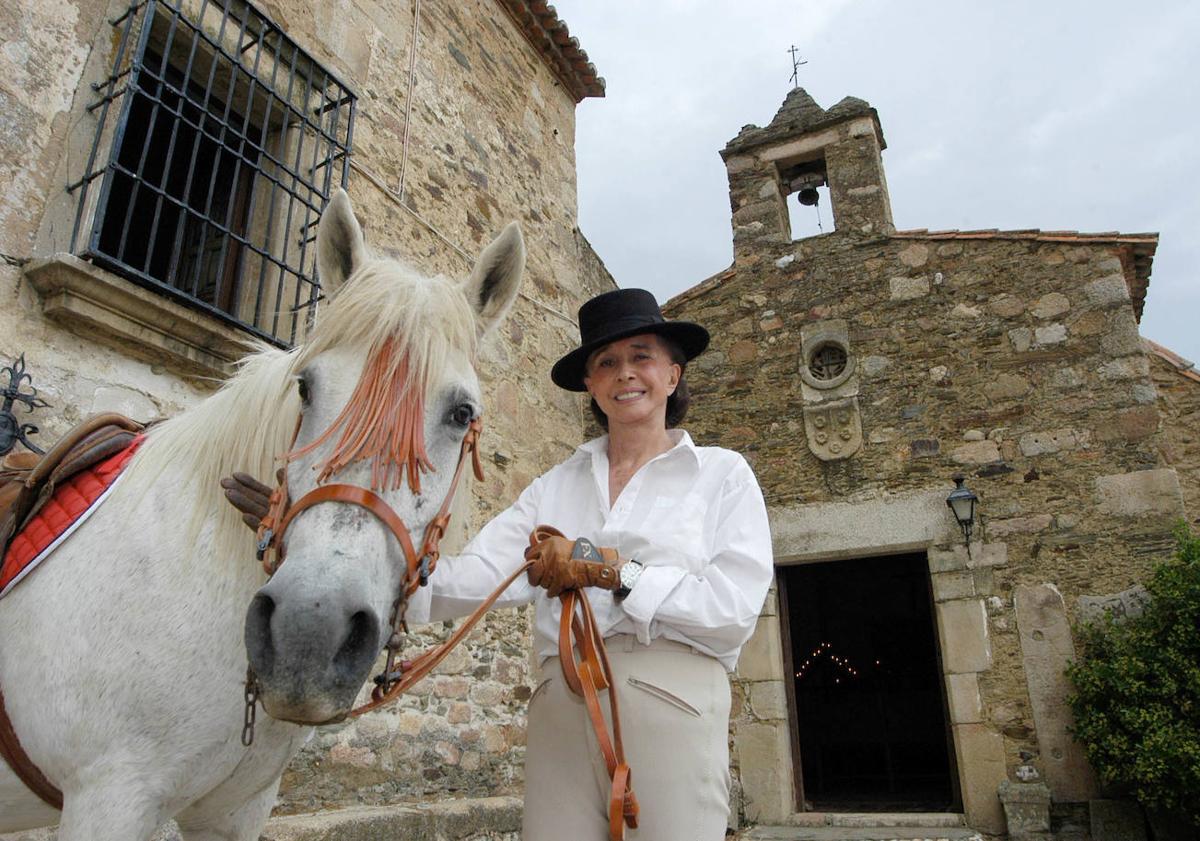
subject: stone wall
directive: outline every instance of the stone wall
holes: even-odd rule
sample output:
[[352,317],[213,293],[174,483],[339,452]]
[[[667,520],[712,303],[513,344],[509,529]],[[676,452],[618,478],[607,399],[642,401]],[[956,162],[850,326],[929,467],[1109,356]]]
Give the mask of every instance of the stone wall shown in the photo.
[[[552,386],[545,371],[577,337],[573,316],[579,302],[615,284],[576,226],[574,100],[496,0],[422,5],[404,196],[397,196],[409,86],[408,59],[413,36],[410,4],[354,0],[315,4],[293,0],[269,0],[258,7],[359,95],[349,191],[370,246],[429,272],[465,277],[477,253],[509,220],[520,220],[530,252],[522,295],[508,321],[485,347],[481,363],[486,423],[482,446],[487,477],[461,506],[455,541],[512,500],[532,478],[570,452],[579,440],[583,414],[578,400]],[[81,174],[95,128],[90,84],[108,75],[116,40],[110,23],[128,4],[95,0],[21,1],[0,12],[0,30],[6,46],[0,58],[0,283],[0,362],[24,353],[34,384],[53,407],[36,415],[43,445],[86,414],[113,409],[147,421],[180,411],[210,392],[210,381],[140,359],[136,347],[77,332],[43,316],[43,303],[22,272],[23,265],[65,248],[75,205],[63,187]],[[391,710],[320,732],[286,775],[283,810],[386,801],[431,793],[515,791],[521,784],[525,701],[530,691],[527,617],[519,610],[494,615],[418,691]],[[423,632],[430,639],[447,634],[441,626]]]
[[1200,524],[1200,375],[1191,362],[1151,342],[1147,342],[1147,353],[1150,363],[1150,370],[1158,395],[1158,407],[1161,420],[1159,442],[1165,461],[1175,467],[1179,477],[1189,521],[1194,527]]
[[[965,810],[976,828],[1002,833],[1005,825],[996,792],[999,781],[1033,773],[1048,782],[1058,801],[1088,799],[1091,784],[1078,772],[1081,755],[1067,736],[1061,667],[1072,651],[1069,627],[1079,596],[1124,592],[1171,550],[1170,529],[1182,513],[1179,479],[1159,446],[1160,412],[1150,365],[1141,345],[1127,283],[1128,255],[1120,243],[1031,237],[833,234],[785,243],[765,229],[738,232],[735,194],[735,236],[753,236],[758,246],[738,251],[736,266],[671,301],[669,314],[716,327],[711,348],[688,372],[694,400],[688,424],[698,442],[737,448],[753,463],[770,507],[778,563],[928,549]],[[783,667],[773,606],[742,657],[735,696],[743,700],[734,733],[775,758],[774,775],[754,803],[743,750],[740,782],[749,819],[787,820],[791,802],[790,739],[779,711]],[[851,356],[854,412],[861,423],[861,448],[844,458],[819,458],[804,418],[811,403],[801,355],[814,336],[840,333]],[[943,503],[958,472],[979,497],[978,543],[969,557]]]
[[[317,735],[293,761],[284,778],[277,813],[310,812],[349,804],[377,806],[421,795],[453,794],[478,796],[522,789],[526,703],[531,695],[528,609],[512,609],[488,614],[464,644],[454,651],[429,677],[389,707],[352,722],[320,728]],[[453,623],[438,624],[415,633],[414,648],[431,646],[447,637]]]
[[68,144],[82,136],[76,126],[88,120],[82,108],[91,92],[87,84],[106,75],[99,53],[108,52],[108,22],[118,5],[92,0],[13,4],[0,15],[0,30],[8,47],[0,58],[0,110],[5,116],[0,126],[0,307],[0,363],[6,364],[23,352],[34,384],[52,406],[33,419],[41,429],[42,446],[86,415],[103,411],[119,411],[149,421],[180,410],[204,394],[204,387],[150,364],[130,361],[124,354],[97,348],[93,341],[58,328],[43,318],[39,300],[22,276],[22,265],[49,252],[37,247],[37,234],[47,203],[65,195],[66,180],[57,176],[66,158],[81,159],[90,143]]

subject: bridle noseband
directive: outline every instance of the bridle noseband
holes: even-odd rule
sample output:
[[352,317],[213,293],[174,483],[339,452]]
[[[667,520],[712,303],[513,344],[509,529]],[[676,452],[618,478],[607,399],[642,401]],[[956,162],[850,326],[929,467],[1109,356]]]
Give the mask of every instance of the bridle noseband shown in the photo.
[[[403,670],[396,670],[395,656],[403,642],[404,613],[410,597],[421,586],[427,584],[440,556],[440,543],[450,521],[450,509],[469,458],[477,481],[484,479],[478,450],[483,418],[477,417],[470,422],[462,442],[459,458],[448,490],[438,511],[426,527],[419,552],[415,550],[404,521],[380,495],[370,489],[343,483],[320,485],[307,493],[294,503],[290,503],[287,487],[286,464],[280,482],[271,495],[268,513],[262,520],[258,530],[257,556],[268,576],[272,576],[283,562],[286,553],[283,538],[289,526],[301,512],[316,505],[333,502],[355,505],[367,510],[383,523],[399,542],[406,558],[406,572],[392,609],[391,630],[386,647],[388,658],[384,672],[375,678],[376,686],[372,693],[373,706],[387,698],[389,692],[400,679]],[[366,711],[364,707],[352,711],[351,716]]]

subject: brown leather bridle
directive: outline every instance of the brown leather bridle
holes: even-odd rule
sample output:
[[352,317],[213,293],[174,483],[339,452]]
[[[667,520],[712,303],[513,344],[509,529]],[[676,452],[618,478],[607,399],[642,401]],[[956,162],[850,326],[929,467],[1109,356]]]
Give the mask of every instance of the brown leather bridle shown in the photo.
[[[270,507],[259,528],[258,556],[268,576],[273,575],[285,557],[282,537],[295,517],[309,507],[330,501],[362,506],[380,519],[401,543],[407,562],[407,572],[393,607],[391,635],[386,646],[387,660],[383,673],[375,677],[370,701],[349,711],[352,718],[389,703],[424,678],[464,639],[505,590],[533,565],[528,561],[518,567],[472,614],[462,621],[446,641],[411,660],[397,662],[396,657],[404,641],[404,614],[409,599],[418,587],[425,585],[439,558],[439,545],[450,518],[449,510],[469,457],[477,480],[484,479],[477,446],[483,420],[473,419],[463,440],[458,463],[443,505],[427,526],[419,553],[415,551],[403,521],[376,492],[346,483],[319,486],[289,506],[285,471],[270,499]],[[603,639],[585,592],[570,589],[561,594],[562,608],[559,641],[560,662],[568,689],[583,698],[610,778],[608,810],[610,841],[621,841],[626,827],[637,828],[639,805],[632,786],[631,772],[624,755],[615,685]],[[246,691],[247,708],[243,744],[253,732],[253,711],[257,696],[256,678],[248,669]],[[551,535],[563,536],[556,529],[539,525],[530,536],[531,546]],[[600,706],[599,693],[608,689],[612,729],[611,736]]]
[[384,672],[375,678],[376,686],[372,693],[372,701],[351,711],[350,716],[357,716],[396,697],[412,683],[402,680],[408,669],[396,668],[395,658],[403,642],[404,614],[409,599],[416,590],[427,583],[440,557],[440,543],[451,519],[450,510],[468,459],[472,462],[475,479],[482,481],[483,474],[477,445],[482,431],[482,417],[476,417],[469,424],[463,439],[457,464],[448,490],[438,511],[426,527],[419,552],[415,550],[404,521],[380,495],[369,489],[344,483],[321,485],[308,492],[294,503],[290,503],[285,466],[280,483],[271,494],[269,508],[258,529],[257,556],[268,576],[272,576],[283,562],[286,552],[283,539],[288,527],[300,513],[318,504],[336,502],[362,507],[379,519],[398,540],[406,559],[406,572],[392,610],[390,635],[386,647],[388,657]]

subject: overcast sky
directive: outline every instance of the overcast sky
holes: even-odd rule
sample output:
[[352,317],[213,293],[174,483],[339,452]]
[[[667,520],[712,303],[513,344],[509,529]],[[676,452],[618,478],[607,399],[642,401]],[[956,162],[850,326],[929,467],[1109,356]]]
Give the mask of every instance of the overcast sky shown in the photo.
[[[662,302],[732,263],[727,183],[718,151],[746,123],[768,124],[790,88],[792,43],[809,63],[800,68],[800,83],[824,108],[851,94],[877,107],[888,146],[883,157],[898,228],[1029,228],[1160,233],[1141,333],[1200,363],[1200,154],[1200,2],[1010,1],[1001,3],[842,0],[556,0],[555,6],[607,81],[607,98],[584,100],[577,109],[580,225],[621,286],[649,288]],[[807,210],[798,220],[817,232]]]

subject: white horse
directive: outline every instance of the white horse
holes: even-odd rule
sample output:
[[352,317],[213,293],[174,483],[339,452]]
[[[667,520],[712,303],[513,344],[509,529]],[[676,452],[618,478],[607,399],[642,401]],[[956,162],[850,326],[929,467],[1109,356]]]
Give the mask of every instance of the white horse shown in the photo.
[[[333,460],[339,434],[321,435],[339,422],[368,362],[405,373],[407,394],[422,397],[425,413],[412,430],[422,434],[427,466],[417,495],[393,476],[379,492],[408,526],[416,543],[446,493],[468,423],[482,411],[475,361],[479,339],[502,319],[516,296],[526,252],[515,222],[484,250],[466,282],[422,278],[395,262],[370,258],[346,194],[338,190],[320,222],[317,246],[321,280],[336,292],[304,345],[290,351],[264,348],[250,356],[220,391],[184,413],[155,427],[106,501],[44,564],[0,603],[0,681],[15,730],[32,760],[65,797],[61,814],[41,801],[0,761],[0,833],[59,823],[59,841],[136,841],[174,817],[187,841],[257,840],[274,801],[284,767],[310,734],[309,727],[259,715],[251,748],[241,745],[247,653],[242,633],[283,637],[301,649],[265,656],[275,687],[263,701],[271,714],[311,725],[344,716],[388,636],[388,619],[406,565],[397,540],[375,517],[355,506],[328,502],[302,512],[287,532],[288,555],[266,596],[254,596],[267,578],[253,556],[253,537],[223,497],[217,480],[237,469],[271,477],[302,417],[287,478],[293,500],[316,486],[320,467],[334,466],[330,480],[371,488],[374,465],[352,450]],[[305,673],[291,680],[285,672],[293,667]],[[314,703],[295,702],[299,690]]]

